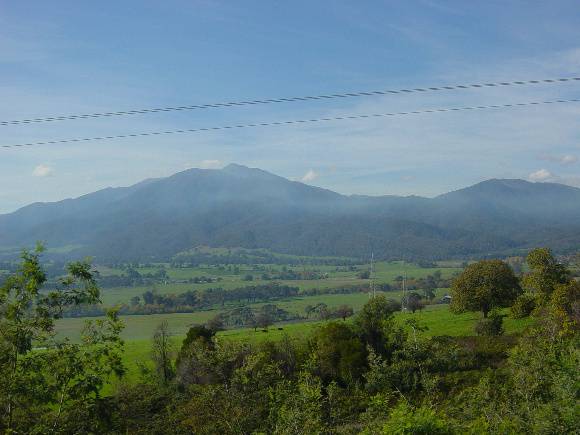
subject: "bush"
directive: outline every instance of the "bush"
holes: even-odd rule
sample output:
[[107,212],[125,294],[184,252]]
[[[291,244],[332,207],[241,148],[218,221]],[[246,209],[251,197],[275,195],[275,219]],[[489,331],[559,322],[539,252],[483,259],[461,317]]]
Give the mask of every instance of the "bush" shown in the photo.
[[510,310],[511,316],[512,318],[517,319],[528,317],[536,307],[536,300],[535,296],[529,293],[526,293],[519,296],[515,301]]
[[387,422],[383,427],[381,433],[386,434],[432,435],[439,434],[451,434],[452,430],[444,419],[438,416],[433,409],[424,406],[414,409],[405,403],[401,403],[392,411]]
[[503,315],[494,312],[487,318],[483,318],[478,321],[475,326],[475,331],[477,335],[484,336],[497,336],[502,335],[504,331],[503,326]]

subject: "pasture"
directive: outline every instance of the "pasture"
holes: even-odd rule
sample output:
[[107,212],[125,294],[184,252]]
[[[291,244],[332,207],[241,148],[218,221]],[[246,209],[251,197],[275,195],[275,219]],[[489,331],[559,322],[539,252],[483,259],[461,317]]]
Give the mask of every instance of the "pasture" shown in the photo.
[[[264,284],[271,281],[266,281],[261,278],[263,273],[278,273],[284,270],[293,271],[298,273],[307,272],[316,272],[326,274],[327,278],[319,279],[307,279],[275,280],[283,285],[294,286],[302,290],[345,287],[346,286],[368,286],[371,280],[358,278],[358,274],[362,271],[368,270],[371,265],[365,264],[355,266],[354,271],[348,268],[325,265],[290,266],[276,264],[215,266],[211,265],[201,265],[196,267],[178,268],[172,267],[168,264],[159,264],[147,267],[139,267],[134,270],[143,275],[153,273],[163,266],[169,278],[167,282],[148,285],[123,287],[105,288],[101,290],[101,298],[104,306],[112,306],[129,302],[134,296],[141,296],[144,292],[151,290],[163,295],[170,294],[177,294],[192,290],[221,287],[226,290],[252,285]],[[462,270],[458,267],[447,267],[441,266],[424,268],[415,264],[400,261],[375,263],[375,281],[377,285],[384,284],[394,285],[397,279],[405,275],[410,279],[414,278],[419,279],[440,271],[442,278],[449,278]],[[122,275],[126,272],[122,269],[98,266],[97,269],[101,275]],[[202,276],[220,279],[216,282],[204,283],[184,282]],[[250,282],[244,279],[249,275],[253,278]]]
[[[208,317],[206,313],[195,313],[195,315],[187,314],[176,314],[141,316],[125,316],[126,330],[122,333],[126,340],[125,345],[124,361],[128,370],[127,381],[138,379],[140,365],[151,365],[151,337],[155,328],[161,321],[166,320],[172,333],[172,351],[177,352],[188,328],[193,323],[199,323]],[[409,319],[415,319],[428,330],[420,333],[422,337],[444,336],[465,336],[474,335],[473,331],[475,323],[479,317],[480,313],[466,313],[457,315],[450,312],[447,305],[434,305],[414,314],[399,312],[394,316],[396,322],[403,327],[408,329],[404,322]],[[277,324],[265,331],[258,329],[248,328],[227,330],[219,332],[217,336],[217,340],[230,340],[255,344],[266,341],[276,341],[287,335],[290,339],[297,340],[306,339],[316,328],[326,323],[322,321],[310,321],[293,323]],[[504,318],[505,334],[513,334],[521,332],[531,324],[531,319],[513,319],[508,316]],[[62,329],[63,325],[59,322],[59,330],[63,333],[81,326],[80,321],[70,322],[66,319],[66,329]]]

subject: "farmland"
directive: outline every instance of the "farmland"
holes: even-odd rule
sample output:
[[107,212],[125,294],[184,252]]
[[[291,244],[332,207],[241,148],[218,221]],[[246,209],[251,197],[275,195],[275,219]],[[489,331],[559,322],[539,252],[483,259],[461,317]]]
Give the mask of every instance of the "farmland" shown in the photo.
[[[342,267],[323,265],[296,266],[272,264],[248,265],[244,264],[234,265],[202,265],[194,267],[172,267],[168,264],[157,264],[156,267],[135,267],[135,271],[142,275],[154,273],[162,268],[167,274],[167,280],[147,285],[143,285],[107,288],[101,289],[101,297],[104,305],[110,306],[129,302],[131,298],[138,296],[148,290],[152,290],[161,295],[181,293],[193,289],[197,290],[220,287],[226,290],[264,282],[263,275],[290,271],[300,274],[317,273],[323,275],[323,279],[281,279],[276,281],[283,285],[295,286],[301,290],[334,288],[348,286],[366,286],[370,285],[370,279],[359,278],[360,273],[369,270],[369,264],[362,264],[351,267]],[[421,267],[415,264],[398,262],[376,262],[375,267],[375,278],[376,284],[393,284],[397,278],[406,274],[408,278],[420,279],[440,271],[442,278],[449,278],[461,270],[458,264],[430,267]],[[127,272],[123,269],[99,266],[97,269],[102,276],[121,275]],[[188,282],[201,277],[212,278],[213,282],[196,283]]]
[[[138,367],[142,364],[150,364],[151,339],[155,329],[161,322],[166,321],[172,334],[172,347],[174,351],[178,350],[186,332],[192,324],[202,323],[208,320],[214,313],[210,312],[201,313],[153,315],[143,316],[127,316],[123,318],[125,328],[122,335],[125,340],[124,361],[128,370],[127,380],[135,379],[138,375]],[[414,314],[399,312],[395,314],[395,321],[404,328],[406,320],[414,319],[427,329],[420,334],[426,337],[449,335],[447,336],[468,336],[474,334],[473,329],[476,322],[479,317],[479,313],[467,313],[456,315],[451,313],[447,305],[434,305]],[[286,335],[292,339],[304,339],[318,327],[326,323],[319,321],[279,324],[266,331],[247,328],[227,330],[219,332],[217,336],[217,340],[231,340],[240,342],[255,343],[266,341],[276,341]],[[61,334],[76,338],[86,319],[65,319],[58,322],[58,329]],[[513,319],[508,316],[504,319],[505,334],[514,334],[522,332],[524,328],[530,324],[530,319]]]

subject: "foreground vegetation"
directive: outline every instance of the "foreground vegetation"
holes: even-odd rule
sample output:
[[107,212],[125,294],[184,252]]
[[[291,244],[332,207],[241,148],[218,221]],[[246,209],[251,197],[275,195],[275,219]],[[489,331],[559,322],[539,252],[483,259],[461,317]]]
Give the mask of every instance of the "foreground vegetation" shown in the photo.
[[[56,335],[54,325],[70,307],[95,303],[100,294],[89,263],[69,264],[68,274],[48,289],[42,290],[47,278],[41,266],[38,253],[24,253],[21,266],[5,280],[0,291],[0,410],[0,430],[10,433],[273,433],[284,434],[367,433],[437,434],[466,433],[576,433],[580,429],[578,409],[580,356],[578,351],[580,283],[545,249],[531,251],[524,275],[518,276],[502,261],[488,260],[469,265],[452,284],[450,305],[400,314],[401,303],[393,300],[385,293],[367,297],[353,317],[279,325],[266,332],[256,328],[221,331],[220,319],[213,316],[191,327],[191,317],[200,313],[159,315],[147,345],[144,340],[123,344],[121,320],[115,310],[86,324],[78,342]],[[181,338],[167,320],[183,317],[188,332]],[[145,329],[132,321],[156,316],[128,316],[127,329]],[[140,363],[131,367],[125,362],[131,357]],[[78,319],[64,319],[59,327]]]

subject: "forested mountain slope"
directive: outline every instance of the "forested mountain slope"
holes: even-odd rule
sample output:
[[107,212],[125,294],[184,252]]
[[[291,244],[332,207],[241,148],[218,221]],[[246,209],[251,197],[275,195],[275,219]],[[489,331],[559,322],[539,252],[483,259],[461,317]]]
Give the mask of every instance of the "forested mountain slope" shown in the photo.
[[10,214],[0,215],[0,252],[6,253],[41,240],[51,247],[71,246],[68,256],[90,255],[107,260],[137,260],[162,259],[199,245],[257,248],[268,248],[279,252],[316,255],[367,256],[372,249],[379,257],[425,259],[496,254],[538,245],[549,246],[558,251],[574,249],[580,246],[580,189],[553,183],[531,183],[521,180],[490,180],[433,198],[385,196],[347,196],[286,179],[261,170],[237,165],[230,165],[220,170],[190,169],[166,178],[147,180],[127,188],[109,188],[77,198],[53,203],[35,203]]

